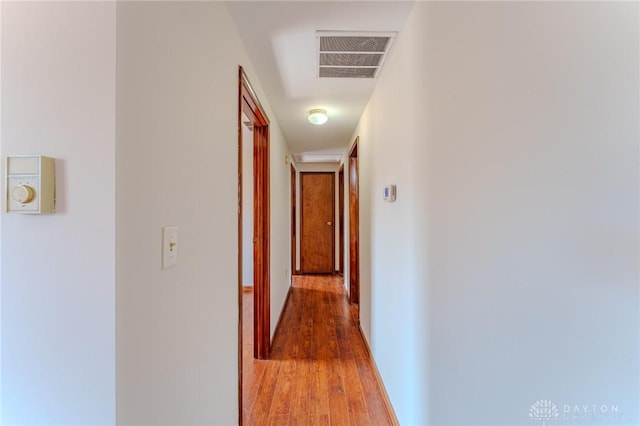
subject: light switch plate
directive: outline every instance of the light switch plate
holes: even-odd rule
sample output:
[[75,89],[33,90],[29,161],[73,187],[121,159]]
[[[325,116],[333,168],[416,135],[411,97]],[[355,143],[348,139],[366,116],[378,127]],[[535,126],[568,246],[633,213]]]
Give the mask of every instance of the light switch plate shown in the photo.
[[386,202],[394,202],[396,199],[396,185],[388,185],[384,187],[383,192],[383,200]]
[[173,266],[177,263],[178,247],[178,229],[175,225],[170,227],[162,227],[162,269],[166,269]]

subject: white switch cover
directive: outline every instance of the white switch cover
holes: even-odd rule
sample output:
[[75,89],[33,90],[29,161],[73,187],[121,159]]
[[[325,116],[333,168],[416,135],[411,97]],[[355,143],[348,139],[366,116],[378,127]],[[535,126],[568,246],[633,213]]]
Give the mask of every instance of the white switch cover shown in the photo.
[[162,233],[163,237],[162,238],[163,243],[162,248],[162,269],[166,269],[173,266],[177,263],[178,248],[178,228],[174,226],[170,227],[162,227]]

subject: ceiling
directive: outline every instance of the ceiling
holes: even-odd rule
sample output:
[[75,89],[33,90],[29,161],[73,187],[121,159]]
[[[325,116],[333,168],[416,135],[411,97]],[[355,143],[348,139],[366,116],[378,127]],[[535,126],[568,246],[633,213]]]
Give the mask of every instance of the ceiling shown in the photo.
[[[297,154],[306,153],[328,154],[341,152],[348,144],[363,111],[376,84],[376,79],[366,78],[317,78],[318,63],[316,31],[330,31],[399,32],[403,27],[413,5],[413,1],[228,1],[227,5],[278,122],[292,151]],[[327,109],[329,121],[321,126],[312,125],[307,121],[308,111],[315,108]],[[307,155],[308,161],[322,156]]]

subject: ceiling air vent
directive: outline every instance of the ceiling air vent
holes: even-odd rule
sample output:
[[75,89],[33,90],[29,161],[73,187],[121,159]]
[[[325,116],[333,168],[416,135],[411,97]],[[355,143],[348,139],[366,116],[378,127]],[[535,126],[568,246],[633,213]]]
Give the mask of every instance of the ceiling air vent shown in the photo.
[[318,42],[318,77],[323,78],[375,78],[383,64],[397,34],[396,32],[377,33],[373,32],[362,33],[325,31],[317,31],[316,35]]

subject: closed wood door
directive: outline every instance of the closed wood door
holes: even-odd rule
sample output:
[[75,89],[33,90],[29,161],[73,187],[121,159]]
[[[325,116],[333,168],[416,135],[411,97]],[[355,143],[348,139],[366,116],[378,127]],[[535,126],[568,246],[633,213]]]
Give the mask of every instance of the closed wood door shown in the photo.
[[334,184],[335,174],[331,172],[306,172],[301,174],[301,239],[300,243],[301,257],[301,273],[334,273],[334,236],[335,189]]

